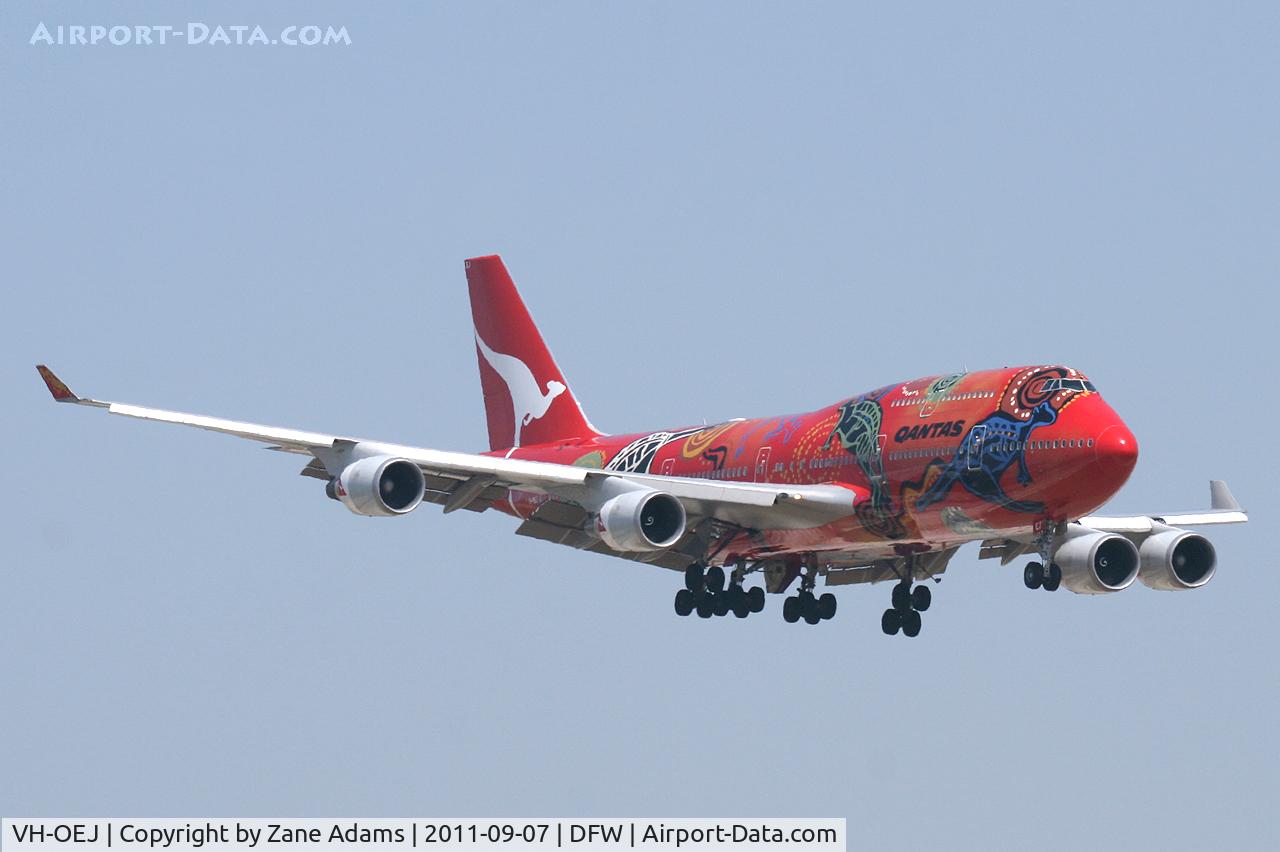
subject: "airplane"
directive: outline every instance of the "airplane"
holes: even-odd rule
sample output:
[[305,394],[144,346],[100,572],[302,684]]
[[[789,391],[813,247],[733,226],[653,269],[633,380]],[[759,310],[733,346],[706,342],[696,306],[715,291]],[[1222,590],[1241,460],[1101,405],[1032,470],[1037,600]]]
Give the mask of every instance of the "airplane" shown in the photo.
[[[430,502],[445,512],[497,510],[518,520],[517,534],[680,572],[684,578],[673,599],[676,615],[747,617],[764,609],[766,593],[782,595],[784,621],[817,624],[836,615],[836,596],[816,587],[892,582],[890,604],[880,619],[885,635],[918,636],[936,584],[962,545],[980,541],[979,557],[1007,564],[1026,556],[1022,577],[1026,588],[1102,595],[1126,590],[1136,579],[1155,590],[1201,589],[1215,575],[1217,558],[1210,540],[1186,527],[1247,522],[1247,516],[1223,481],[1212,481],[1208,510],[1118,517],[1093,514],[1125,484],[1138,460],[1138,441],[1086,375],[1066,365],[1037,365],[937,375],[891,384],[803,413],[611,436],[593,427],[538,331],[500,256],[465,260],[490,450],[469,454],[261,425],[79,397],[44,365],[36,367],[55,400],[145,420],[190,426],[265,443],[270,450],[310,457],[301,474],[323,481],[326,494],[359,516],[396,518]],[[760,574],[761,585],[746,585],[751,574]]]

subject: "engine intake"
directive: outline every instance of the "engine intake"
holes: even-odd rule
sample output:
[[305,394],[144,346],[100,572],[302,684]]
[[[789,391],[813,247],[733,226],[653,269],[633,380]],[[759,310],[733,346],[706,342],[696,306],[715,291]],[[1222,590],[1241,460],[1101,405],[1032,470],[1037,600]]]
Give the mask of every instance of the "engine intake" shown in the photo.
[[686,526],[686,512],[678,499],[667,493],[649,490],[627,492],[605,502],[597,515],[596,530],[600,538],[614,550],[633,552],[660,550],[675,544],[684,534]]
[[409,460],[387,456],[375,456],[354,462],[345,467],[329,488],[330,495],[341,502],[353,513],[365,516],[393,516],[408,513],[421,503],[425,494],[425,479],[419,467]]
[[1150,588],[1164,590],[1183,590],[1197,588],[1206,584],[1213,576],[1216,570],[1216,553],[1211,543],[1201,535],[1187,531],[1170,528],[1148,537],[1139,549],[1141,564],[1139,576],[1142,582]]
[[1138,574],[1140,561],[1138,549],[1132,542],[1122,536],[1074,526],[1067,539],[1054,553],[1054,560],[1062,571],[1062,584],[1076,594],[1103,594],[1123,590],[1133,583]]

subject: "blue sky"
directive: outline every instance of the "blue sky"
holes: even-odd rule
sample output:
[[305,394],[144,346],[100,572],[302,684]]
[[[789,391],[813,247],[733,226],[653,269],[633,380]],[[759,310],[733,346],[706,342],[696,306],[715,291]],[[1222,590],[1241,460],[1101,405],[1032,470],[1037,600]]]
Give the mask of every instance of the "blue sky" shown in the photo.
[[[850,837],[867,846],[1193,848],[1274,846],[1278,694],[1273,455],[1276,281],[1280,266],[1278,9],[1272,4],[1091,3],[870,5],[807,3],[94,4],[0,5],[0,246],[5,262],[0,369],[6,399],[0,618],[0,812],[9,815],[824,815],[849,817]],[[53,406],[31,366],[45,360],[84,395],[464,451],[486,446],[461,259],[500,251],[593,423],[616,432],[812,408],[888,382],[968,367],[1064,362],[1086,371],[1139,437],[1142,458],[1114,511],[1167,511],[1206,505],[1208,478],[1227,478],[1255,522],[1215,533],[1220,573],[1203,591],[1086,597],[1025,591],[1017,569],[957,556],[914,642],[879,634],[888,587],[841,589],[839,616],[817,627],[782,623],[779,599],[748,621],[677,619],[670,610],[676,575],[515,537],[509,518],[425,509],[403,519],[358,519],[327,499],[296,461],[231,439]],[[346,25],[348,47],[30,46],[37,23]]]

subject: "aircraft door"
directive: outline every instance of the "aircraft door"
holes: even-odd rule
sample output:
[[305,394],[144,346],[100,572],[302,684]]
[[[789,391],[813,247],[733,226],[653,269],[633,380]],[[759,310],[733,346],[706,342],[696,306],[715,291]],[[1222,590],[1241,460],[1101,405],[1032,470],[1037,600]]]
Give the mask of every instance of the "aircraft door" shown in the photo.
[[768,481],[769,473],[769,465],[771,453],[771,446],[763,446],[759,451],[757,457],[755,471],[755,481],[760,482],[764,482]]
[[968,446],[967,465],[968,470],[981,470],[982,456],[985,449],[987,426],[979,424],[973,427],[970,433]]
[[867,461],[868,472],[873,485],[878,485],[882,483],[884,479],[884,451],[887,441],[887,436],[883,434],[876,435],[876,447],[874,455]]

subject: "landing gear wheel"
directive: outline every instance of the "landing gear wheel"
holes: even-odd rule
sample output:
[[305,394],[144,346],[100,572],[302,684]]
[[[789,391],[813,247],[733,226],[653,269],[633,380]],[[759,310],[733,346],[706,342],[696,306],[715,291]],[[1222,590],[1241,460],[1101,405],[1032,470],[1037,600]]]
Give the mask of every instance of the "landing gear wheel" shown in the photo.
[[913,609],[919,612],[923,612],[928,610],[931,603],[931,590],[928,586],[922,585],[917,585],[913,590],[911,594],[911,602]]
[[881,622],[882,630],[886,635],[896,635],[902,625],[902,615],[898,610],[890,608],[883,613]]
[[1060,567],[1055,563],[1051,563],[1048,571],[1048,575],[1043,581],[1043,588],[1047,591],[1053,592],[1059,588],[1062,578],[1062,573]]
[[729,613],[731,606],[728,594],[722,592],[714,595],[714,614],[719,617],[725,616]]
[[703,570],[701,566],[697,565],[690,565],[685,569],[684,576],[685,588],[695,595],[703,590],[705,584]]
[[715,601],[713,597],[704,593],[698,600],[696,606],[696,612],[700,618],[707,619],[713,615],[715,610]]
[[794,623],[798,621],[801,616],[801,609],[799,597],[789,596],[784,600],[783,609],[783,614],[784,620],[788,623]]
[[765,590],[761,587],[757,586],[752,588],[746,593],[751,612],[756,613],[762,612],[765,605]]
[[689,589],[681,589],[675,594],[674,607],[677,615],[683,617],[690,615],[694,609],[695,601],[694,595]]
[[719,593],[725,589],[725,574],[723,568],[719,566],[711,566],[706,573],[706,586],[711,592]]
[[834,594],[829,592],[824,594],[817,600],[817,610],[820,618],[824,620],[830,620],[834,615],[837,608],[837,601]]
[[740,618],[746,618],[751,612],[750,604],[745,594],[738,594],[730,607],[735,617]]
[[1028,563],[1024,568],[1024,585],[1029,589],[1034,590],[1040,588],[1044,580],[1044,572],[1042,564],[1038,562],[1033,561]]
[[908,637],[914,637],[919,634],[921,627],[922,621],[919,613],[915,611],[909,611],[902,614],[902,626],[903,634]]
[[893,587],[891,599],[892,607],[901,612],[905,612],[911,610],[911,588],[909,583],[905,582],[900,582]]
[[807,624],[816,625],[822,620],[819,611],[817,600],[810,594],[806,594],[802,600],[803,616]]

